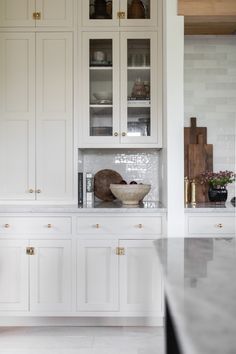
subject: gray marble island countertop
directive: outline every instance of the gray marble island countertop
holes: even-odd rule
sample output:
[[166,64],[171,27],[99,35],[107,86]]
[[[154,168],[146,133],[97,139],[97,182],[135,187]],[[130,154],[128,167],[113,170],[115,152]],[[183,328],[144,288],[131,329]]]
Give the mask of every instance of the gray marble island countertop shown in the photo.
[[198,238],[192,239],[174,238],[155,241],[161,263],[163,268],[165,287],[165,293],[172,316],[180,346],[183,354],[236,354],[236,239],[206,238]]
[[80,205],[82,206],[74,205],[21,205],[0,205],[0,213],[79,213],[77,214],[84,213],[121,213],[166,213],[166,208],[159,202],[153,201],[149,201],[141,203],[137,206],[123,206],[121,202],[115,201],[117,202],[97,202],[92,205]]

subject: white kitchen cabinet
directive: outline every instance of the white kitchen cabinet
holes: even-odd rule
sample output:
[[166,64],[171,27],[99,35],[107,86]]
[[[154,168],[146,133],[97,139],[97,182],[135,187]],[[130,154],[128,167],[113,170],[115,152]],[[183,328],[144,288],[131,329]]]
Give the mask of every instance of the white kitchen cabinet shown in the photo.
[[130,5],[132,4],[132,0],[106,0],[102,1],[90,0],[82,0],[83,12],[83,25],[86,26],[106,27],[107,26],[131,26],[135,27],[146,26],[157,26],[157,22],[158,12],[161,9],[158,9],[158,0],[142,0],[143,7],[140,12],[135,11],[131,11]]
[[161,315],[163,312],[163,294],[161,273],[155,248],[154,249],[153,241],[149,240],[119,240],[119,246],[123,253],[119,258],[120,274],[120,308],[121,312],[131,312],[137,314],[135,315],[148,313]]
[[103,240],[82,240],[78,242],[77,261],[77,311],[89,311],[93,312],[100,311],[118,311],[119,304],[118,301],[118,258],[116,254],[117,241],[113,240]]
[[0,0],[0,27],[41,27],[46,26],[50,27],[54,26],[61,27],[65,27],[72,26],[73,22],[73,0]]
[[30,258],[30,311],[37,312],[56,312],[71,311],[71,281],[72,277],[71,256],[71,241],[67,240],[30,240],[30,246],[33,250],[33,254],[29,256]]
[[28,257],[26,254],[26,249],[27,241],[14,239],[9,240],[1,239],[0,242],[0,311],[7,313],[7,311],[28,311],[28,305],[29,307],[28,298],[29,291],[28,274]]
[[85,32],[83,36],[83,101],[82,128],[79,147],[161,147],[162,97],[161,60],[161,46],[158,41],[156,32],[124,32],[118,33],[96,32]]
[[73,138],[72,87],[72,33],[0,33],[1,46],[0,67],[0,91],[1,95],[0,116],[0,163],[2,167],[0,174],[0,199],[5,200],[72,200],[72,192],[73,174],[72,170],[73,152]]

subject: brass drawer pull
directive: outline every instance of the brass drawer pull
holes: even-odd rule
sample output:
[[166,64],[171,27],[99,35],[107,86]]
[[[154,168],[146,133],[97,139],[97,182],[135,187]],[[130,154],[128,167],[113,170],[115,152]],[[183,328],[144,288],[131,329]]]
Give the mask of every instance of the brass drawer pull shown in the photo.
[[120,19],[125,19],[125,12],[121,11],[119,12],[117,12],[117,17]]
[[138,228],[141,229],[143,228],[143,224],[138,224]]
[[223,228],[223,224],[220,223],[215,226],[218,228]]
[[96,224],[95,226],[98,230],[100,228],[100,224]]
[[33,247],[27,247],[26,250],[26,254],[31,256],[34,255],[35,255],[35,248]]
[[37,188],[36,193],[40,194],[42,192],[39,188],[38,190]]
[[5,223],[4,228],[10,228],[10,224],[6,224]]
[[117,247],[116,250],[116,255],[120,256],[124,256],[125,254],[125,248],[121,247]]
[[39,12],[34,12],[33,15],[33,19],[36,20],[40,20],[41,18],[41,13]]
[[47,228],[52,228],[52,224],[48,223],[50,224],[47,224]]
[[126,136],[126,132],[122,132],[122,136],[125,137]]
[[29,193],[34,193],[34,190],[33,189],[29,189]]

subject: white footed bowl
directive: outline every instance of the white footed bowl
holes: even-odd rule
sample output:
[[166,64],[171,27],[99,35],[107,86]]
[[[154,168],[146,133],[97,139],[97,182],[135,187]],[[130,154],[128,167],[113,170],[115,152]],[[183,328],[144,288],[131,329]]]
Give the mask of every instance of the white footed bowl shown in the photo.
[[122,201],[123,204],[128,205],[137,205],[149,192],[151,188],[151,185],[147,184],[126,184],[128,185],[122,184],[111,184],[110,187],[111,191],[116,198]]

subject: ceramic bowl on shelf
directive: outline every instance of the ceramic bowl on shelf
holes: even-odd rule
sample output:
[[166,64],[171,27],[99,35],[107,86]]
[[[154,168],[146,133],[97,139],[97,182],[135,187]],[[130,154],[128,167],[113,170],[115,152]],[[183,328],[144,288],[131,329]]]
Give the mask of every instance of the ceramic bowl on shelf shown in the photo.
[[125,205],[138,205],[141,200],[148,194],[151,188],[151,185],[147,184],[110,184],[110,189],[113,195],[118,199]]
[[99,101],[111,101],[112,99],[112,92],[104,91],[98,91],[100,92],[93,93],[93,96]]

